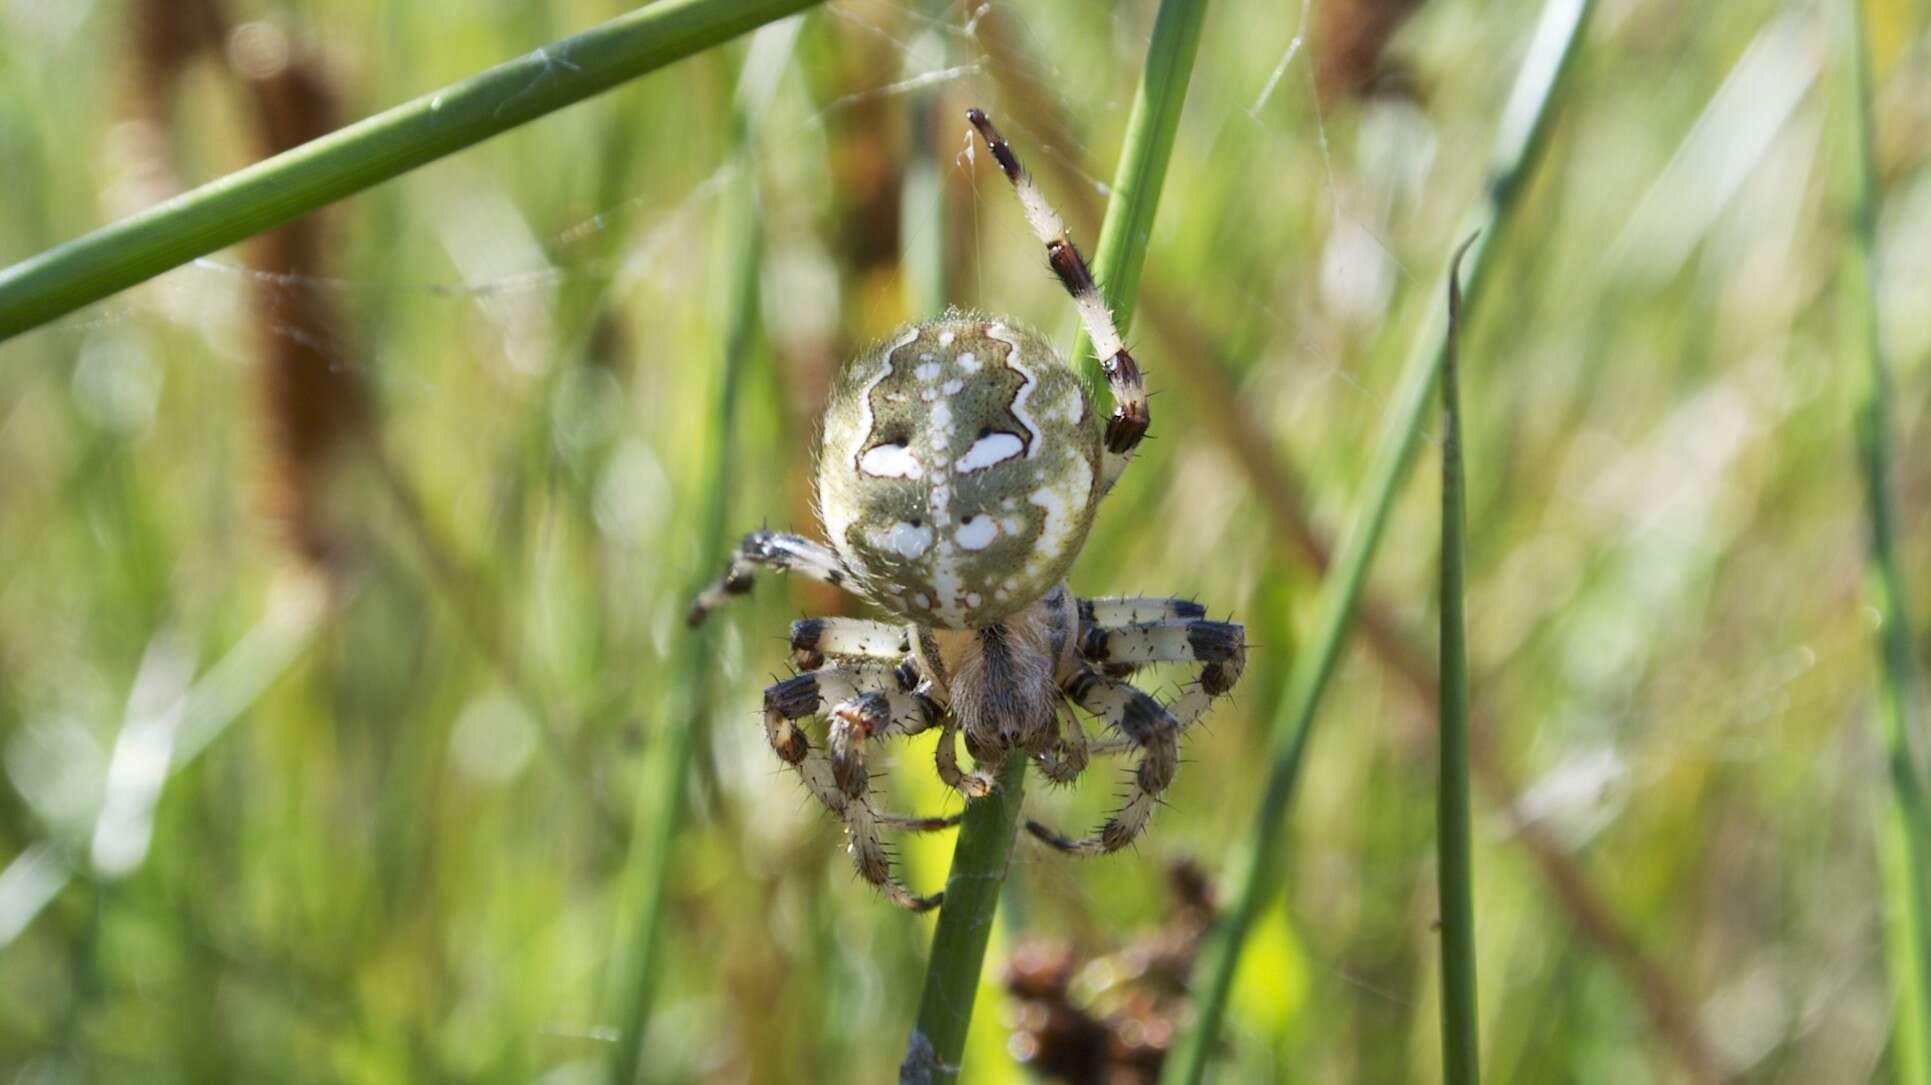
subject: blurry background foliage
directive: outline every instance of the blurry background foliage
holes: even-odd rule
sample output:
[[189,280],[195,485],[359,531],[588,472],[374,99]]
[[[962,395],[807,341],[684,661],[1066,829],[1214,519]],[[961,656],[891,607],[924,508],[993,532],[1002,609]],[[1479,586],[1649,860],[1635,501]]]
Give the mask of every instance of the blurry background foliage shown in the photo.
[[[807,15],[771,102],[736,154],[732,99],[747,43],[717,49],[0,346],[0,1077],[10,1082],[595,1079],[620,1028],[609,993],[642,767],[667,729],[704,726],[643,1059],[650,1080],[890,1081],[904,1045],[931,921],[897,913],[852,878],[837,831],[765,748],[754,713],[791,617],[851,607],[837,595],[772,579],[719,623],[710,720],[670,676],[689,584],[724,556],[698,550],[703,510],[727,500],[729,527],[814,526],[807,486],[813,419],[834,365],[921,309],[906,255],[941,240],[949,297],[1072,338],[1074,321],[996,171],[966,149],[965,104],[988,107],[1090,245],[1153,15],[1153,3],[833,1]],[[1829,162],[1847,131],[1828,23],[1812,3],[1601,0],[1548,150],[1464,342],[1482,1050],[1491,1082],[1867,1081],[1891,1072],[1871,816],[1879,772],[1862,509],[1834,273],[1845,225]],[[1248,681],[1187,745],[1188,762],[1138,851],[1079,863],[1022,844],[987,975],[1029,995],[987,994],[974,1021],[970,1081],[1019,1081],[1042,1056],[1042,1004],[1107,1018],[1113,1040],[1159,1043],[1176,1009],[1123,995],[1202,905],[1169,903],[1168,862],[1187,856],[1211,879],[1257,801],[1259,750],[1327,548],[1356,491],[1404,351],[1466,206],[1537,5],[1446,0],[1221,0],[1210,9],[1131,336],[1156,391],[1153,442],[1107,506],[1072,580],[1077,592],[1187,594],[1247,622],[1256,647]],[[616,4],[6,0],[0,6],[0,261],[11,262],[247,162],[613,15]],[[1225,1081],[1432,1081],[1437,1072],[1432,718],[1407,649],[1432,649],[1437,493],[1419,482],[1403,498],[1291,818],[1287,886],[1245,956],[1218,1074]],[[1893,357],[1899,539],[1920,622],[1931,610],[1931,23],[1922,4],[1872,2],[1883,328]],[[748,341],[729,494],[705,492],[729,310],[733,178],[756,171],[759,327]],[[1101,816],[1112,791],[1101,772],[1072,793],[1036,789],[1031,808],[1075,827]],[[921,742],[885,781],[900,806],[944,806]],[[950,851],[944,836],[903,848],[913,885],[938,885]],[[922,169],[938,179],[937,213],[901,215],[902,186]]]

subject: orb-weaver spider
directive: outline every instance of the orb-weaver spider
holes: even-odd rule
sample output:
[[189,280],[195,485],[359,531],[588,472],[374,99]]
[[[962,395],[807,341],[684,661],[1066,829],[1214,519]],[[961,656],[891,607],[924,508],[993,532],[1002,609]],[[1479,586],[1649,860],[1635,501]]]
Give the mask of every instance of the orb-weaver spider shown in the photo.
[[[731,594],[749,592],[756,566],[796,572],[856,593],[902,620],[806,619],[793,624],[790,639],[798,674],[764,691],[768,741],[822,803],[844,821],[859,874],[901,906],[925,911],[941,898],[914,894],[893,875],[880,832],[942,828],[958,819],[883,815],[873,807],[865,754],[870,741],[941,728],[936,758],[939,777],[970,799],[987,795],[1006,756],[1018,751],[1055,782],[1076,780],[1093,755],[1141,751],[1122,805],[1090,838],[1072,839],[1031,821],[1032,835],[1067,853],[1092,854],[1116,851],[1136,838],[1177,769],[1177,739],[1243,673],[1246,644],[1241,625],[1209,620],[1193,601],[1155,598],[1075,599],[1063,580],[1087,535],[1100,501],[1124,472],[1149,424],[1147,397],[1138,369],[1066,228],[983,111],[967,114],[1012,186],[1100,357],[1114,405],[1102,431],[1081,379],[1043,338],[1003,320],[957,311],[901,330],[845,368],[828,399],[817,456],[817,500],[830,548],[793,534],[757,532],[745,537],[720,581],[701,595],[689,613],[693,625]],[[1198,679],[1167,705],[1125,681],[1139,665],[1197,663]],[[1104,721],[1116,735],[1092,741],[1068,703]],[[801,724],[821,715],[829,721],[818,747]],[[978,767],[962,771],[955,746],[960,732]]]

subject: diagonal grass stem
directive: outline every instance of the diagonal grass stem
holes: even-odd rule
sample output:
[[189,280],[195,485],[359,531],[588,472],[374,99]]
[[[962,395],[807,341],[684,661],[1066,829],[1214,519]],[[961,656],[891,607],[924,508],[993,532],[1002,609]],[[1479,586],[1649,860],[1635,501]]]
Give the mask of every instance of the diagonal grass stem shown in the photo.
[[[668,906],[677,840],[684,820],[689,777],[712,711],[716,624],[693,628],[677,641],[673,690],[653,748],[653,760],[638,793],[632,851],[628,861],[619,924],[635,923],[626,946],[614,986],[619,1015],[619,1039],[611,1053],[608,1076],[611,1085],[627,1085],[636,1079],[644,1034],[663,961],[661,931]],[[796,40],[796,21],[766,27],[754,38],[739,86],[734,122],[735,168],[724,214],[724,339],[716,397],[716,424],[709,429],[711,443],[697,553],[706,556],[724,552],[733,476],[733,438],[740,389],[748,355],[753,349],[759,304],[758,283],[762,245],[754,146],[756,125]],[[694,597],[704,582],[700,580],[682,597]]]
[[[1274,722],[1270,774],[1250,837],[1241,850],[1228,908],[1204,942],[1191,989],[1197,1002],[1194,1023],[1182,1034],[1164,1069],[1163,1082],[1199,1085],[1221,1027],[1242,947],[1272,892],[1286,809],[1295,791],[1316,711],[1351,629],[1368,571],[1383,535],[1398,489],[1412,463],[1445,354],[1447,320],[1438,303],[1419,334],[1371,465],[1363,504],[1324,584],[1314,634],[1294,660],[1282,706]],[[1594,0],[1548,0],[1502,115],[1492,156],[1487,194],[1463,229],[1481,233],[1468,252],[1467,307],[1476,305],[1490,265],[1487,255],[1505,232],[1526,179],[1534,172]]]
[[149,278],[642,75],[813,5],[818,0],[661,0],[265,160],[0,271],[0,342]]

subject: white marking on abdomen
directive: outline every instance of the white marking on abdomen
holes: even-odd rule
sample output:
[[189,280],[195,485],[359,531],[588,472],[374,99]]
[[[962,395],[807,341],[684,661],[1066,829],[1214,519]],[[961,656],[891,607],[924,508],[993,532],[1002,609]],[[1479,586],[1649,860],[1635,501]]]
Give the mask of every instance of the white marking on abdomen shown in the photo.
[[1063,553],[1084,509],[1092,481],[1092,469],[1083,458],[1074,457],[1069,460],[1075,472],[1068,477],[1039,487],[1029,495],[1030,503],[1040,506],[1045,513],[1039,534],[1027,563],[1027,572],[1036,574],[1036,570],[1053,561]]
[[881,478],[918,479],[922,477],[922,467],[917,457],[906,445],[900,444],[877,445],[863,454],[859,461],[859,468],[862,473]]
[[1015,416],[1030,434],[1026,444],[1026,457],[1031,458],[1038,452],[1040,445],[1040,431],[1027,410],[1027,403],[1033,390],[1037,384],[1037,375],[1022,362],[1020,341],[1003,325],[995,323],[987,326],[985,332],[988,337],[1007,344],[1010,348],[1006,364],[1025,377],[1025,382],[1015,395],[1011,408]]
[[972,551],[984,550],[1000,535],[1000,525],[993,517],[981,514],[972,518],[959,527],[954,536],[959,546]]
[[958,461],[957,468],[961,473],[970,473],[989,468],[1019,455],[1024,447],[1019,437],[1010,433],[994,432],[978,439]]
[[900,520],[881,536],[880,540],[884,548],[891,550],[907,559],[917,559],[929,549],[933,540],[933,530],[931,526],[917,525]]
[[880,371],[865,384],[858,394],[858,403],[860,414],[860,424],[858,428],[858,447],[862,448],[871,438],[876,422],[871,406],[871,394],[893,370],[893,355],[899,350],[915,341],[919,335],[917,327],[907,330],[900,338],[892,342],[882,353]]
[[[965,623],[965,614],[959,598],[964,583],[957,571],[956,548],[951,538],[950,493],[951,471],[937,468],[928,495],[928,512],[938,545],[930,559],[931,583],[936,597],[935,608],[940,621],[957,628]],[[949,453],[951,412],[949,404],[941,400],[931,408],[926,421],[929,433],[930,455],[936,460],[943,460]]]

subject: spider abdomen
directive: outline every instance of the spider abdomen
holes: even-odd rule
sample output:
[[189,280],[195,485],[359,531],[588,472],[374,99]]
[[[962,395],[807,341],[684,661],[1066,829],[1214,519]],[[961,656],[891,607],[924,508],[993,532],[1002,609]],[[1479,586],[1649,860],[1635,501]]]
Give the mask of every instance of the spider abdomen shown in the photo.
[[818,461],[818,497],[828,536],[846,565],[878,603],[917,622],[954,628],[980,628],[999,622],[1042,596],[1062,580],[1085,539],[1101,490],[1101,436],[1082,381],[1040,336],[1000,321],[951,312],[944,318],[903,328],[883,345],[851,363],[839,377],[826,408]]

